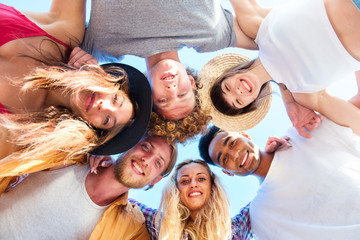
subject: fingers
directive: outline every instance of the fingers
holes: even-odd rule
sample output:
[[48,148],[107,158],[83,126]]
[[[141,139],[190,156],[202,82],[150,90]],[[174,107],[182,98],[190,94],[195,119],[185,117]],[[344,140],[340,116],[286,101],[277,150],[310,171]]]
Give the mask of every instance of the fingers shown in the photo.
[[112,159],[111,158],[109,159],[103,159],[103,161],[101,161],[100,166],[103,167],[109,167],[112,163]]
[[276,151],[281,145],[281,143],[277,142],[273,141],[275,142],[272,142],[266,145],[265,149],[264,151],[268,153],[272,153]]
[[75,47],[72,51],[70,55],[70,59],[68,63],[68,65],[73,66],[79,68],[84,65],[87,64],[98,64],[98,61],[90,54],[89,54],[80,48],[79,47]]
[[282,144],[287,146],[291,146],[289,142],[290,138],[286,136],[280,138],[276,136],[272,136],[268,138],[268,143],[271,144],[269,143],[274,142]]
[[290,141],[289,143],[290,138],[286,136],[281,138],[280,138],[276,136],[272,136],[270,137],[269,137],[265,147],[265,152],[272,153],[270,152],[274,152],[280,149],[285,148],[291,147]]
[[310,123],[305,124],[304,127],[306,130],[311,132],[312,131],[316,129],[320,124],[323,117],[321,116],[317,116],[313,118],[308,122]]
[[297,127],[296,130],[298,131],[299,135],[305,138],[310,138],[312,137],[311,134],[310,134],[302,127]]
[[89,160],[89,162],[91,167],[90,172],[93,173],[97,174],[97,169],[99,166],[102,167],[108,167],[112,164],[112,160],[111,156],[94,155],[90,155]]
[[76,47],[71,51],[70,56],[70,58],[68,64],[69,65],[73,66],[77,59],[81,57],[83,55],[82,53],[82,49],[80,47]]
[[91,168],[90,172],[93,173],[97,174],[97,168],[100,161],[99,160],[100,156],[96,155],[90,155],[89,160],[89,161]]

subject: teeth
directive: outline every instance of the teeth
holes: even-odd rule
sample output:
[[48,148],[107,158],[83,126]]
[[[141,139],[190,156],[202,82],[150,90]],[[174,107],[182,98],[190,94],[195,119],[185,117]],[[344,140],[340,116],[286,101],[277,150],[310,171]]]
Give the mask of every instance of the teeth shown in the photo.
[[174,79],[174,75],[172,75],[170,76],[166,77],[162,80],[170,80]]
[[245,153],[244,157],[240,166],[242,167],[245,163],[246,160],[249,153],[247,151],[246,154]]
[[198,196],[202,194],[199,192],[195,192],[188,195],[191,196]]
[[143,174],[143,172],[141,168],[138,163],[134,162],[133,161],[133,165],[136,169],[136,170],[142,174]]
[[251,87],[246,83],[248,82],[242,81],[241,81],[244,87],[250,92],[251,91]]

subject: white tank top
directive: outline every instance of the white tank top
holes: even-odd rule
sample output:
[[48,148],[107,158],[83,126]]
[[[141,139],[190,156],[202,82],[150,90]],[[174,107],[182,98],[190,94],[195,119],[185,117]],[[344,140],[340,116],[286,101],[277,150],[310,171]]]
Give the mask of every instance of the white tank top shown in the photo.
[[353,58],[346,50],[341,43],[332,27],[327,15],[323,0],[299,0],[271,10],[262,23],[259,29],[258,34],[255,40],[259,47],[259,57],[263,65],[274,80],[279,83],[284,83],[290,91],[295,92],[309,93],[318,91],[326,88],[334,81],[343,79],[350,74],[354,74],[355,70],[360,70],[360,62]]

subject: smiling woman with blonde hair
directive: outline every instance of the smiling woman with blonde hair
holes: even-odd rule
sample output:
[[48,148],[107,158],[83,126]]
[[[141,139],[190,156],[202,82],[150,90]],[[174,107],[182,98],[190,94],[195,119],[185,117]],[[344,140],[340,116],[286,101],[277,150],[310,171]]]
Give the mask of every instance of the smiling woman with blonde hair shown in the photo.
[[244,207],[239,214],[230,219],[230,211],[227,196],[216,175],[210,169],[207,163],[201,160],[186,160],[176,165],[175,172],[166,186],[163,193],[159,211],[149,208],[142,204],[133,200],[131,202],[136,203],[142,211],[145,217],[147,227],[152,239],[183,239],[199,240],[206,239],[210,240],[233,239],[251,239],[252,235],[250,223],[248,206]]

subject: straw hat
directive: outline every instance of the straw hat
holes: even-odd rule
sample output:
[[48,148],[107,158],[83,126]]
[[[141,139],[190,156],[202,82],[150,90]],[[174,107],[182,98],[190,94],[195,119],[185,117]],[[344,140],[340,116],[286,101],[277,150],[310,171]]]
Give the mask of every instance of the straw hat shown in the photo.
[[[250,129],[259,123],[266,115],[269,110],[271,104],[272,96],[269,97],[263,101],[257,109],[251,112],[233,116],[226,115],[217,110],[213,104],[210,95],[210,91],[213,85],[220,75],[221,75],[227,70],[239,64],[253,60],[243,55],[236,53],[225,53],[214,58],[204,65],[199,74],[199,82],[203,85],[202,89],[199,89],[199,94],[202,108],[207,109],[212,117],[211,122],[216,126],[226,131],[242,131]],[[268,91],[272,92],[270,83],[268,86]]]

